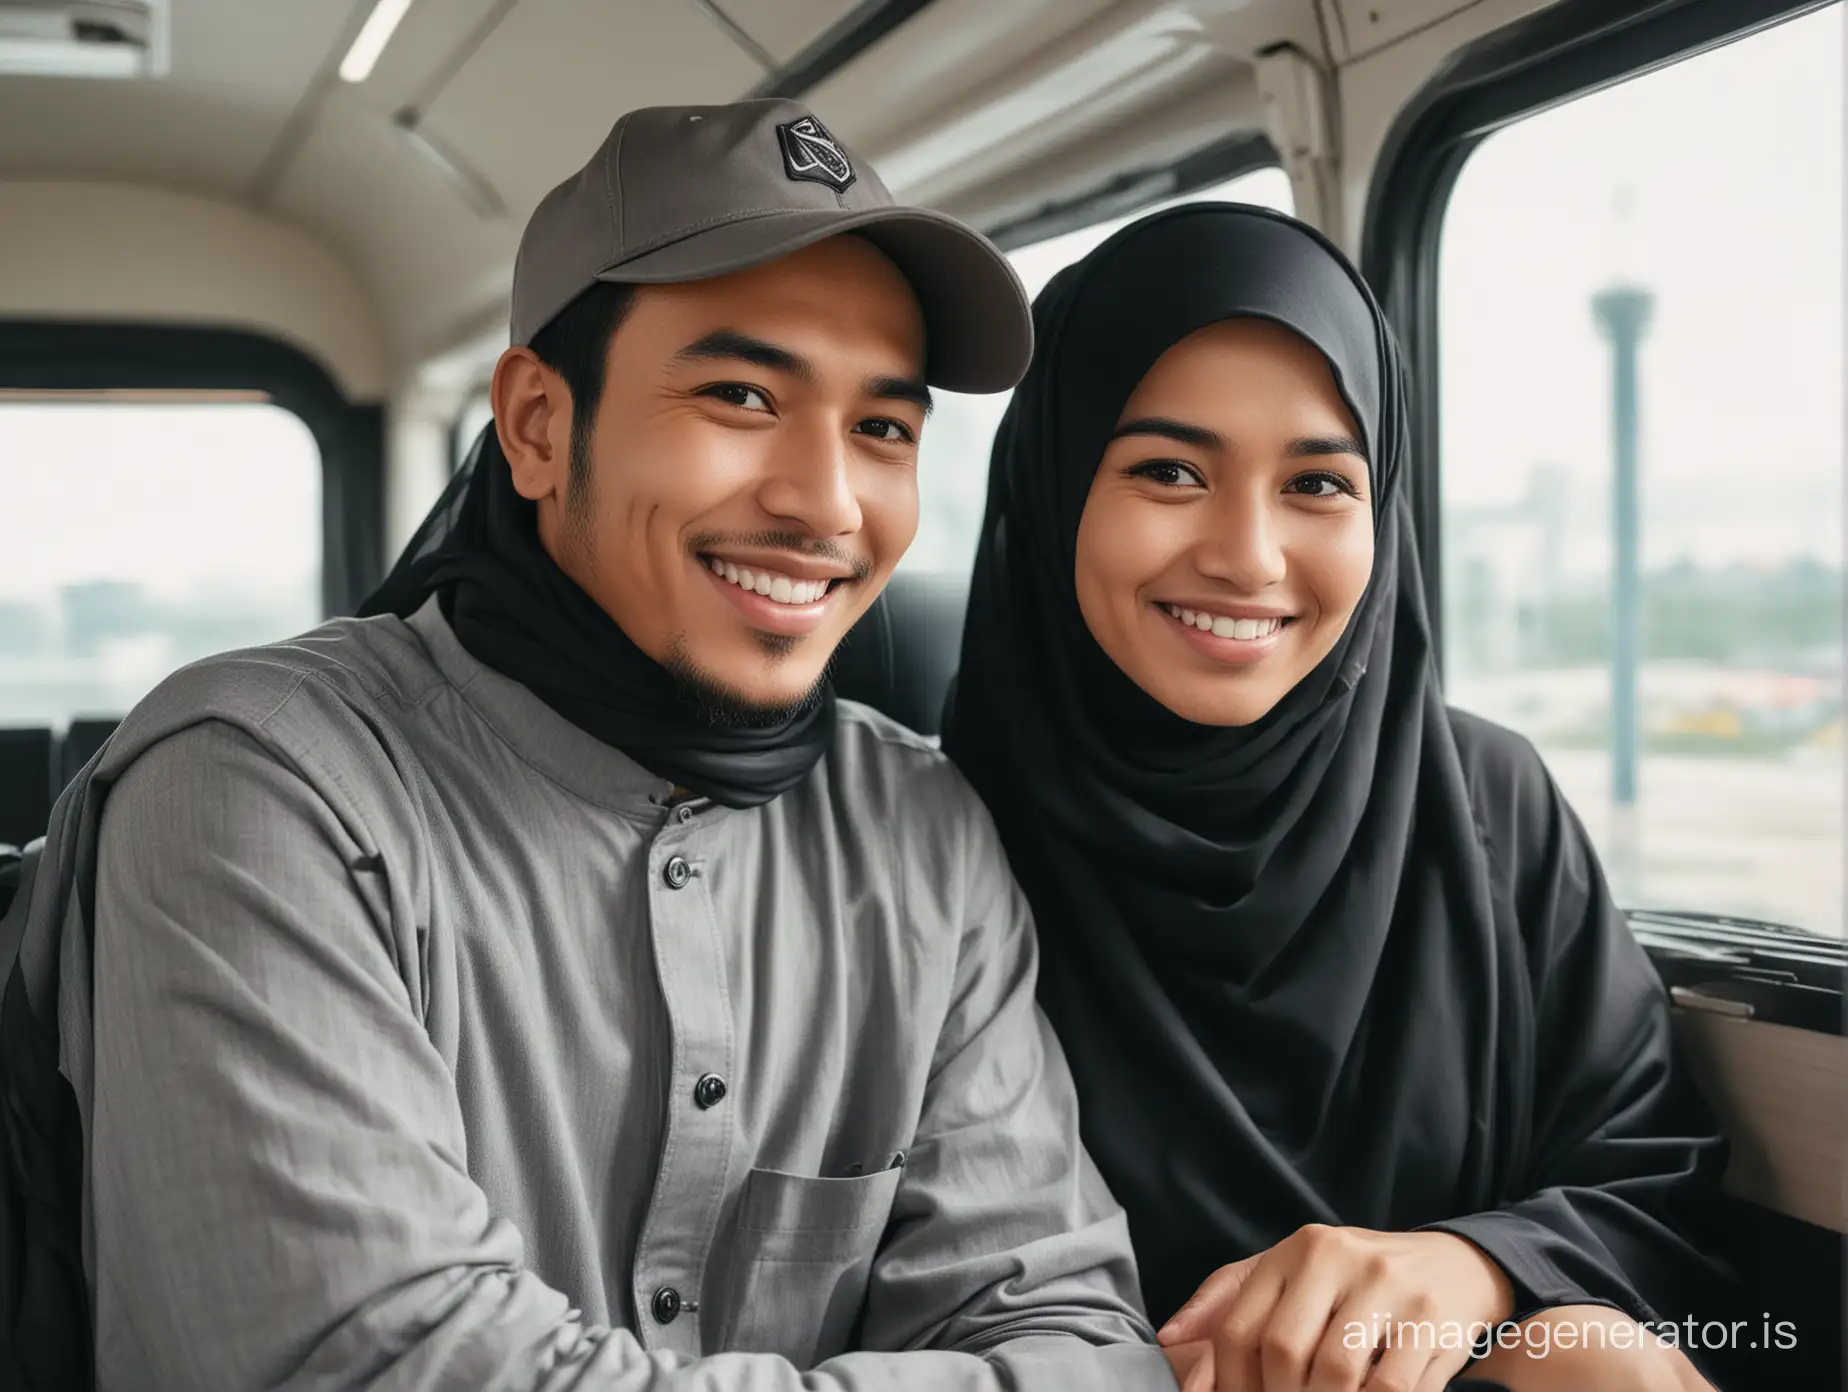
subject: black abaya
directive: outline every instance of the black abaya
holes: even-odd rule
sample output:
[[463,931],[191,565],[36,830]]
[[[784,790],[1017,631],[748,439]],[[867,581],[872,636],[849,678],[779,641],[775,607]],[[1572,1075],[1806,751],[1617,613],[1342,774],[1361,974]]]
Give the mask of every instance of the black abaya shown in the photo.
[[[1034,306],[1039,352],[999,431],[947,748],[987,800],[1039,922],[1042,998],[1078,1081],[1086,1143],[1129,1215],[1151,1315],[1165,1319],[1215,1267],[1266,1249],[1307,1223],[1449,1231],[1475,1242],[1510,1275],[1520,1315],[1561,1304],[1608,1304],[1645,1320],[1686,1311],[1712,1270],[1684,1235],[1713,1188],[1724,1152],[1711,1121],[1675,1066],[1665,993],[1609,894],[1588,838],[1524,739],[1446,707],[1439,691],[1405,495],[1406,397],[1398,350],[1375,301],[1346,261],[1312,229],[1260,209],[1208,203],[1153,216],[1125,230],[1055,280]],[[1079,515],[1109,434],[1135,386],[1164,351],[1198,328],[1241,315],[1281,322],[1323,353],[1368,447],[1377,546],[1370,586],[1336,650],[1259,722],[1235,729],[1185,723],[1132,684],[1092,640],[1076,604],[1073,571]]]

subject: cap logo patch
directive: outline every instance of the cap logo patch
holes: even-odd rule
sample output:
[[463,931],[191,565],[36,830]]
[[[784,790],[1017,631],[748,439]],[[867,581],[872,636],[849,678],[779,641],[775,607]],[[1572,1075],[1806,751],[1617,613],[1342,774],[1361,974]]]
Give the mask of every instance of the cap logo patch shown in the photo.
[[856,176],[849,160],[831,133],[812,115],[776,127],[781,147],[787,176],[792,180],[817,182],[832,188],[838,193],[844,192],[855,180]]

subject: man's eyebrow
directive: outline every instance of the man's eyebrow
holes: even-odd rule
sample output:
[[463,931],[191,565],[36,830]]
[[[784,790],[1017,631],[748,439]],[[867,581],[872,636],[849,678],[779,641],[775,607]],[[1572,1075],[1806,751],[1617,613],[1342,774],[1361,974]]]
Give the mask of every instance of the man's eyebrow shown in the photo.
[[[715,330],[681,349],[673,356],[676,362],[733,360],[788,374],[812,385],[819,381],[819,375],[810,359],[790,349],[736,330]],[[923,378],[875,375],[862,384],[868,395],[878,398],[907,401],[917,404],[928,414],[935,403]]]
[[1165,417],[1143,417],[1124,422],[1115,429],[1110,438],[1112,440],[1132,435],[1154,435],[1205,450],[1224,450],[1225,439],[1216,432],[1204,427]]
[[1367,462],[1368,457],[1365,447],[1359,440],[1349,436],[1303,437],[1290,442],[1285,451],[1286,457],[1296,458],[1307,457],[1350,455]]
[[677,362],[716,360],[742,361],[769,370],[787,374],[813,384],[819,377],[811,361],[792,350],[742,332],[731,330],[718,330],[707,334],[679,350],[672,359]]
[[910,402],[920,407],[927,417],[933,409],[934,401],[928,386],[921,377],[903,377],[876,375],[866,380],[863,388],[866,394],[875,398]]

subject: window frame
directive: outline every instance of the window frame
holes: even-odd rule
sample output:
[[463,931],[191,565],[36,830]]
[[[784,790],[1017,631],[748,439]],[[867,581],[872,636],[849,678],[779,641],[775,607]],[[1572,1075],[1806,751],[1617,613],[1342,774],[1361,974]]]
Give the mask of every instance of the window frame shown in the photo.
[[316,441],[322,467],[322,605],[324,617],[350,613],[383,576],[385,418],[382,405],[350,401],[322,366],[297,348],[256,332],[215,327],[24,319],[0,320],[0,390],[47,393],[129,391],[192,393],[254,390],[300,419]]
[[1409,493],[1434,644],[1441,670],[1444,660],[1442,565],[1438,265],[1443,227],[1456,180],[1478,146],[1491,135],[1532,116],[1835,3],[1831,0],[1564,0],[1463,48],[1404,106],[1388,133],[1369,186],[1363,222],[1361,268],[1401,341],[1411,378],[1409,405],[1412,430]]
[[1241,130],[1217,139],[1176,160],[1115,172],[1075,197],[1047,202],[1032,212],[982,229],[1005,254],[1117,217],[1132,216],[1157,203],[1186,196],[1267,167],[1282,168],[1282,160],[1270,138],[1260,131]]
[[[1439,252],[1450,197],[1464,165],[1486,137],[1533,115],[1827,7],[1838,0],[1565,0],[1462,49],[1404,108],[1390,130],[1371,179],[1363,224],[1361,265],[1404,349],[1412,380],[1410,498],[1439,670],[1443,662],[1439,319]],[[1848,1021],[1848,940],[1725,917],[1636,911],[1625,914],[1678,1005],[1830,1033]]]

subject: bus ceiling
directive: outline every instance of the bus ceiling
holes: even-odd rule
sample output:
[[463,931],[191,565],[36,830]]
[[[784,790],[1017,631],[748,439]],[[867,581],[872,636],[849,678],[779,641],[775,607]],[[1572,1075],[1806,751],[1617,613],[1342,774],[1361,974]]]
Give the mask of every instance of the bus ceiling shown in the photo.
[[1085,195],[1127,171],[1165,167],[1229,136],[1268,136],[1292,174],[1299,210],[1351,242],[1367,164],[1392,105],[1456,44],[1537,7],[1538,0],[1122,0],[668,0],[652,5],[569,6],[534,0],[396,0],[255,8],[229,0],[0,0],[0,222],[10,233],[0,268],[0,315],[218,324],[268,334],[312,356],[354,401],[453,393],[495,350],[519,227],[540,195],[583,158],[622,107],[773,92],[803,96],[880,168],[894,189],[993,227]]

